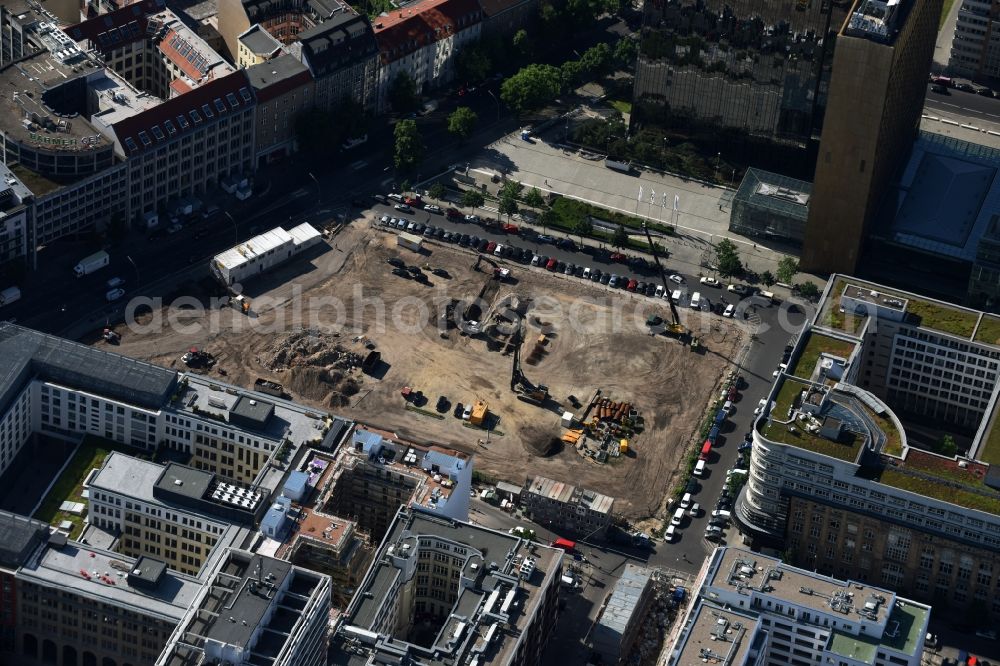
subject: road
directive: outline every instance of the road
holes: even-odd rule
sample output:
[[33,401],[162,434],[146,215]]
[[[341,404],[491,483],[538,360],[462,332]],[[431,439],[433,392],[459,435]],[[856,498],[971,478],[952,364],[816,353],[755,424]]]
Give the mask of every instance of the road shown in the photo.
[[[925,112],[933,112],[978,121],[1000,125],[1000,99],[993,98],[953,89],[949,89],[947,94],[933,92],[929,83],[925,100]],[[995,126],[989,129],[997,129]]]

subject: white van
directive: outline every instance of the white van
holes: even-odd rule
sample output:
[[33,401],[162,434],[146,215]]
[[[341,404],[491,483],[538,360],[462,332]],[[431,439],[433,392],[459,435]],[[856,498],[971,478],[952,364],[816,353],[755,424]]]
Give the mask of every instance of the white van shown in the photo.
[[666,530],[664,534],[664,541],[668,543],[672,543],[678,533],[674,525],[669,525]]
[[697,460],[697,462],[695,467],[693,471],[693,475],[697,477],[702,477],[704,473],[705,469],[705,460]]
[[721,517],[727,519],[731,518],[731,512],[726,510],[714,510],[711,515],[714,518]]
[[680,304],[682,299],[682,291],[678,289],[673,291],[671,295],[672,300],[676,304]]
[[662,285],[657,285],[655,289],[655,298],[659,298],[663,297],[665,291],[663,285],[661,284]]
[[691,504],[692,497],[691,493],[685,493],[682,498],[680,503],[680,507],[684,509],[688,509]]
[[685,511],[682,507],[675,510],[670,523],[673,526],[680,526],[681,523],[685,515]]
[[759,294],[762,297],[773,303],[775,296],[774,292],[766,291],[760,291]]
[[690,303],[690,307],[693,309],[700,309],[701,299],[700,292],[694,292],[691,298]]

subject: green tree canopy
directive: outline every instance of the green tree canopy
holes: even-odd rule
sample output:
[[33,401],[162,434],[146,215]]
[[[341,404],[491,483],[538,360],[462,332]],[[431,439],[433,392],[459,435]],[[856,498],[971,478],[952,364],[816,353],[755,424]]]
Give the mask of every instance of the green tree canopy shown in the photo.
[[612,60],[612,51],[607,43],[602,42],[585,51],[580,59],[580,63],[587,72],[592,75],[598,75],[606,71]]
[[443,199],[446,193],[446,189],[444,185],[439,182],[435,182],[429,187],[428,191],[428,195],[432,198],[438,200]]
[[819,287],[811,281],[807,281],[798,285],[798,290],[800,295],[810,300],[814,300],[819,297],[820,293]]
[[424,149],[423,142],[414,120],[402,120],[397,122],[394,130],[395,144],[394,162],[397,169],[401,171],[411,171],[422,161]]
[[542,208],[545,203],[544,198],[540,191],[537,187],[532,187],[524,196],[524,203],[534,208]]
[[418,108],[419,99],[414,81],[405,71],[400,71],[389,85],[388,96],[391,106],[394,111],[402,113],[414,111]]
[[507,216],[509,222],[510,216],[518,212],[518,207],[516,198],[509,193],[507,193],[501,196],[498,208],[499,213]]
[[475,209],[482,206],[485,202],[485,196],[479,191],[470,189],[463,192],[461,202],[464,207],[471,207],[475,212]]
[[727,239],[723,239],[715,246],[718,271],[723,277],[727,277],[741,274],[744,270],[738,254],[736,246],[733,242]]
[[561,88],[561,75],[558,69],[550,65],[532,64],[522,69],[504,81],[501,87],[501,99],[511,108],[518,113],[538,108],[552,101],[559,95]]
[[638,42],[627,36],[620,39],[616,44],[614,50],[614,59],[620,67],[629,68],[634,64],[638,51]]
[[515,50],[522,58],[526,59],[530,58],[533,50],[531,41],[526,30],[522,28],[515,33],[512,39],[512,44]]
[[611,240],[612,245],[617,248],[623,248],[628,245],[629,237],[628,233],[623,225],[619,225],[615,230]]
[[582,246],[583,243],[583,238],[590,235],[593,231],[593,226],[589,218],[590,217],[583,216],[573,222],[573,230],[580,238]]
[[524,185],[518,181],[508,180],[503,183],[500,189],[498,195],[501,199],[508,196],[515,199],[519,197],[524,189]]
[[769,287],[776,283],[776,278],[771,272],[766,270],[760,276],[760,280],[764,285]]
[[486,79],[492,72],[492,61],[485,46],[480,43],[464,46],[455,57],[455,63],[456,71],[459,81],[469,83],[477,83]]
[[777,281],[785,283],[791,283],[795,275],[798,271],[798,261],[792,257],[784,257],[779,262],[776,273],[777,277]]
[[458,108],[448,116],[448,131],[458,136],[460,140],[464,142],[472,132],[478,120],[477,114],[468,107],[463,106]]

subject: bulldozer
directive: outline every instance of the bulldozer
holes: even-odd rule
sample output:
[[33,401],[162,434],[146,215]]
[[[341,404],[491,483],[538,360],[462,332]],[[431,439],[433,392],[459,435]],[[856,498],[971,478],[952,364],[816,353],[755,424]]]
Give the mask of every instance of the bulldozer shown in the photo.
[[[668,301],[671,315],[671,321],[666,323],[665,331],[672,335],[676,336],[683,339],[689,336],[690,332],[681,324],[678,311],[673,299],[671,290],[668,283],[665,272],[660,261],[656,247],[648,230],[648,225],[644,222],[642,227],[646,237],[660,276],[665,298]],[[660,326],[663,322],[659,317],[651,316],[647,321],[647,325],[652,326]]]

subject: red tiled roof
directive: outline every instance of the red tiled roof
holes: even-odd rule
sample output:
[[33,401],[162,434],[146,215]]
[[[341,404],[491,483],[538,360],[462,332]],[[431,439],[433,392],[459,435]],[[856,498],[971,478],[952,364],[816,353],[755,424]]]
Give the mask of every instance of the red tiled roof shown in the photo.
[[419,49],[463,30],[481,21],[481,8],[476,0],[425,0],[398,10],[394,10],[386,16],[374,18],[375,36],[383,63],[392,62]]
[[179,95],[184,94],[192,90],[192,87],[186,83],[185,79],[174,79],[168,86],[173,90]]
[[88,40],[99,50],[106,51],[146,37],[148,17],[165,9],[165,0],[141,0],[135,4],[127,5],[109,13],[97,16],[63,29],[70,38],[77,42]]
[[[198,66],[189,58],[182,56],[175,45],[186,45],[189,52],[191,48],[183,38],[183,37],[173,30],[169,30],[159,44],[160,51],[190,78],[196,81],[200,80],[207,72],[207,61],[201,60],[202,66]],[[197,57],[195,52],[194,56]]]
[[115,123],[113,129],[127,156],[136,155],[173,139],[178,135],[193,131],[208,121],[214,121],[218,116],[242,110],[256,103],[252,89],[242,69],[220,78],[208,81],[186,93],[168,100],[152,108]]

